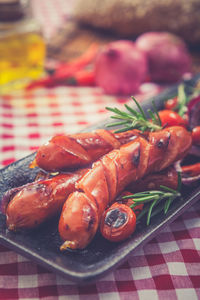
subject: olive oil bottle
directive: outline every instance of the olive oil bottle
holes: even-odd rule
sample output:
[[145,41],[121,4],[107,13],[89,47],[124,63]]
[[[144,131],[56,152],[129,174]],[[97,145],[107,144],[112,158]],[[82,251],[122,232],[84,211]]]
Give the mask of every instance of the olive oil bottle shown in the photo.
[[40,29],[39,25],[33,17],[31,13],[31,7],[28,1],[12,0],[0,0],[0,94],[4,94],[11,93],[23,88],[30,81],[39,77],[43,74],[45,55],[45,42]]

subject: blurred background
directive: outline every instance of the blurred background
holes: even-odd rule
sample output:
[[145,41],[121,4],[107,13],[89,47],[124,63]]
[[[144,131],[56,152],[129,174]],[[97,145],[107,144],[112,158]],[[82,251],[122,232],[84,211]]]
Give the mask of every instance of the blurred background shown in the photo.
[[[170,84],[181,80],[184,73],[198,73],[200,66],[199,52],[200,42],[200,21],[199,17],[200,5],[199,0],[169,0],[165,1],[153,0],[136,1],[124,0],[85,0],[54,0],[44,1],[34,0],[30,1],[22,0],[0,0],[0,94],[6,94],[25,86],[32,81],[52,74],[59,68],[65,69],[67,73],[53,85],[79,85],[76,76],[68,75],[67,66],[61,64],[65,62],[70,62],[90,50],[79,69],[86,69],[90,71],[80,75],[80,85],[92,86],[96,85],[102,87],[105,93],[118,94],[127,94],[134,93],[135,89],[129,92],[116,91],[116,89],[109,91],[99,79],[96,70],[96,57],[102,46],[114,41],[129,40],[134,42],[145,33],[152,32],[156,33],[165,32],[172,34],[170,42],[174,39],[171,50],[168,42],[162,42],[162,36],[156,36],[157,43],[162,43],[160,52],[156,50],[156,56],[168,59],[167,64],[171,64],[171,68],[182,68],[184,63],[188,64],[176,79],[167,80],[160,78],[149,77],[148,70],[141,80],[140,85],[145,81],[152,81]],[[182,45],[180,50],[178,38],[188,51],[187,55],[191,57],[191,69],[188,62],[185,62],[185,56],[181,57]],[[147,43],[153,47],[154,36],[147,39]],[[178,53],[173,54],[175,45],[179,46]],[[40,86],[50,87],[50,83],[45,83]],[[177,58],[183,62],[176,63]],[[166,53],[162,53],[164,47]],[[160,68],[166,67],[160,64]],[[34,88],[39,87],[38,83]],[[154,47],[158,48],[158,44]]]
[[[54,38],[49,41],[49,54],[54,55],[58,54],[61,55],[65,52],[72,56],[83,50],[93,41],[98,41],[102,43],[118,39],[129,39],[134,40],[142,33],[153,31],[166,31],[175,34],[182,38],[194,53],[198,55],[200,43],[200,22],[199,18],[200,4],[199,0],[168,0],[164,1],[154,0],[145,0],[142,2],[138,0],[133,1],[129,0],[85,0],[68,1],[62,1],[62,4],[67,3],[66,8],[62,7],[63,15],[62,21],[57,20],[57,26],[61,25],[61,30],[54,35],[53,30],[49,27],[45,33],[48,38],[51,34]],[[34,9],[37,5],[37,1],[33,1]],[[61,1],[58,1],[58,6],[61,5]],[[68,45],[67,50],[64,46]],[[72,54],[70,46],[73,49]]]
[[200,21],[199,17],[200,5],[200,0],[169,0],[165,1],[153,0],[122,0],[50,0],[46,1],[34,0],[0,0],[0,128],[0,137],[2,141],[1,151],[2,155],[1,166],[4,166],[26,155],[35,150],[51,136],[57,134],[77,132],[89,125],[104,119],[108,116],[108,112],[104,107],[116,105],[120,107],[131,100],[131,94],[140,102],[156,95],[164,89],[191,77],[200,71]]

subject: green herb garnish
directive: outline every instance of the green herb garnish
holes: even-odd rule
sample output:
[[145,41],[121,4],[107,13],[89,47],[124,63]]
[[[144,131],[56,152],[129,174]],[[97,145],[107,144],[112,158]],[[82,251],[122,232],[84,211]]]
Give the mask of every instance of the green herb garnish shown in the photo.
[[138,129],[142,131],[143,132],[147,130],[150,131],[155,131],[160,130],[162,129],[161,122],[159,115],[154,102],[152,102],[153,104],[153,110],[149,109],[148,110],[149,117],[151,118],[151,122],[140,105],[133,96],[132,99],[135,103],[138,108],[139,111],[137,111],[132,108],[126,104],[124,105],[126,109],[129,112],[126,112],[122,111],[117,108],[106,107],[106,109],[114,113],[114,115],[110,117],[113,119],[120,120],[106,125],[106,127],[123,126],[123,127],[115,131],[117,133],[127,131],[133,129]]
[[163,210],[166,215],[172,203],[176,198],[180,198],[181,196],[180,189],[181,191],[181,176],[179,172],[178,175],[178,186],[177,190],[172,189],[168,187],[161,185],[159,190],[143,191],[145,192],[136,193],[132,195],[124,196],[123,199],[132,199],[134,203],[130,206],[133,209],[140,204],[145,204],[144,208],[143,209],[137,218],[137,221],[141,219],[144,215],[147,215],[147,220],[146,222],[149,226],[151,217],[157,214]]
[[186,94],[185,89],[183,84],[180,84],[178,88],[178,92],[177,97],[178,103],[175,108],[175,109],[180,116],[182,117],[187,111],[187,105],[190,100],[190,97]]

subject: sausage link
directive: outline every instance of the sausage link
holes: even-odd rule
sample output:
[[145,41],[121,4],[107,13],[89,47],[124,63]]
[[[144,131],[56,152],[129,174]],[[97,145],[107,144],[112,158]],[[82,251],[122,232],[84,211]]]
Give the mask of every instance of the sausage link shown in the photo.
[[118,241],[122,241],[129,237],[133,233],[135,229],[136,221],[136,217],[140,214],[142,210],[144,205],[143,203],[139,204],[132,209],[129,207],[134,204],[134,200],[130,198],[122,198],[125,196],[130,196],[138,192],[155,189],[159,189],[160,185],[164,185],[173,189],[177,189],[178,185],[178,172],[172,167],[170,167],[159,173],[150,174],[132,184],[127,187],[127,191],[122,192],[116,199],[116,202],[112,204],[109,208],[105,210],[102,216],[100,224],[100,231],[103,237],[113,242]]
[[[118,194],[122,192],[127,185],[142,178],[146,174],[163,170],[182,157],[186,154],[190,147],[192,142],[191,135],[184,127],[175,126],[153,133],[149,133],[148,140],[139,135],[135,140],[116,149],[110,152],[97,161],[92,166],[81,179],[77,182],[76,187],[78,191],[70,195],[70,207],[67,200],[63,208],[59,222],[59,231],[61,239],[64,241],[61,250],[68,248],[77,249],[83,249],[88,245],[94,236],[98,227],[102,215],[105,210],[114,200]],[[77,197],[78,197],[80,202],[79,207],[80,210],[78,219],[75,227],[71,222]],[[89,204],[97,208],[98,218],[92,218],[88,209]],[[83,216],[83,212],[87,212],[87,216]],[[84,241],[81,237],[84,236]],[[84,196],[84,202],[82,200]]]
[[83,167],[89,164],[98,159],[105,154],[114,149],[118,149],[122,145],[136,138],[140,134],[138,130],[132,130],[128,132],[116,134],[110,131],[102,129],[100,129],[93,132],[76,134],[72,135],[67,135],[55,136],[48,142],[40,147],[37,152],[34,161],[31,163],[30,167],[38,166],[44,170],[49,171],[47,172],[63,171],[79,167]]
[[81,178],[86,171],[87,170],[83,169],[73,173],[61,174],[51,178],[44,180],[40,180],[26,185],[18,189],[17,188],[17,193],[10,191],[9,191],[4,195],[3,202],[7,201],[8,203],[3,207],[3,211],[6,215],[6,221],[8,229],[11,230],[16,231],[20,229],[31,229],[36,227],[48,219],[56,215],[60,212],[65,201],[69,194],[75,191],[75,182]]
[[149,174],[143,178],[135,182],[129,184],[128,188],[126,189],[132,193],[136,193],[149,190],[155,190],[159,189],[161,185],[164,185],[175,190],[178,188],[178,174],[176,170],[172,167],[170,167],[166,169],[157,173]]

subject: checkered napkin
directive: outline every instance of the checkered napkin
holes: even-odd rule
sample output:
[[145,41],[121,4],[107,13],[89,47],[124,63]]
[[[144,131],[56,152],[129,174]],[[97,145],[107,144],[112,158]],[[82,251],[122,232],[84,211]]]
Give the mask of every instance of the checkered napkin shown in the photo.
[[[29,260],[0,245],[0,299],[41,299],[100,300],[109,299],[114,300],[153,299],[200,299],[200,203],[198,203],[167,227],[154,239],[141,249],[134,252],[127,262],[95,283],[88,286],[80,286],[50,272]],[[2,167],[31,153],[52,136],[61,133],[72,133],[77,132],[89,125],[100,121],[109,116],[109,112],[105,111],[106,106],[117,106],[121,108],[123,104],[130,101],[126,98],[118,98],[104,95],[99,88],[85,88],[61,87],[50,90],[38,90],[31,93],[21,93],[15,96],[8,96],[0,97],[0,166]],[[144,84],[140,89],[140,94],[135,96],[140,101],[159,92],[159,87],[152,84]]]

